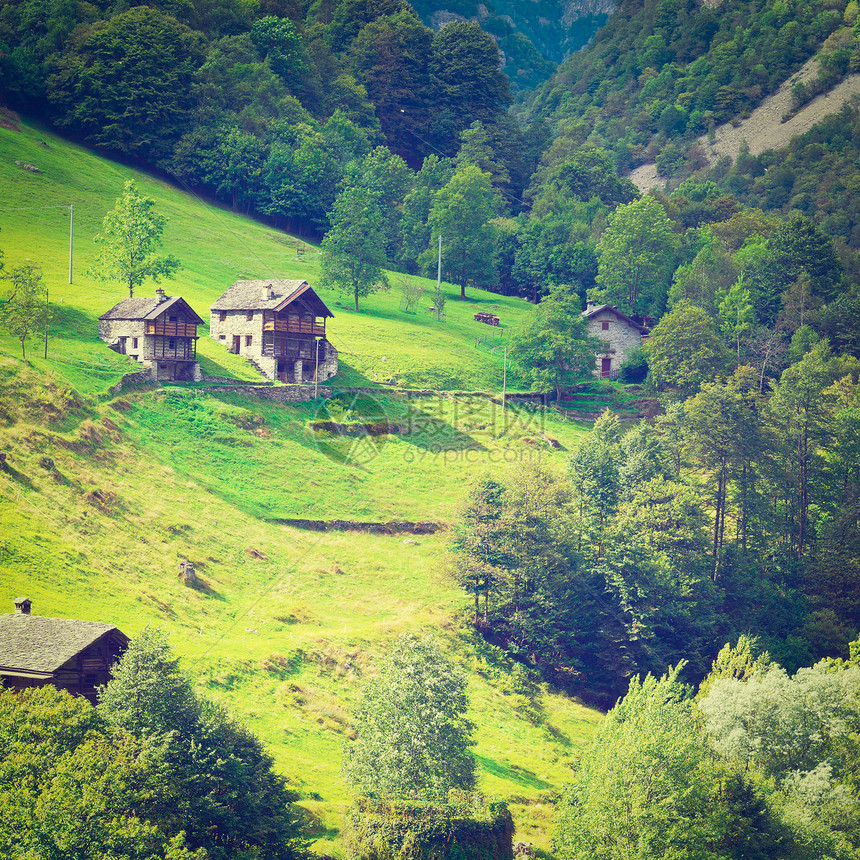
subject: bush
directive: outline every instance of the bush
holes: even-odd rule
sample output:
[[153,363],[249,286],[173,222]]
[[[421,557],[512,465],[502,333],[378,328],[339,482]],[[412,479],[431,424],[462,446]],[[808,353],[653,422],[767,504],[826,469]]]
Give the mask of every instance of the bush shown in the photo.
[[648,365],[646,357],[641,348],[636,350],[624,361],[619,370],[619,380],[624,383],[629,384],[640,384],[644,382],[648,373]]
[[393,860],[407,857],[411,860],[508,860],[513,857],[512,840],[514,829],[513,821],[506,804],[502,801],[488,802],[482,795],[451,791],[447,803],[376,801],[361,796],[345,815],[344,838],[348,860]]

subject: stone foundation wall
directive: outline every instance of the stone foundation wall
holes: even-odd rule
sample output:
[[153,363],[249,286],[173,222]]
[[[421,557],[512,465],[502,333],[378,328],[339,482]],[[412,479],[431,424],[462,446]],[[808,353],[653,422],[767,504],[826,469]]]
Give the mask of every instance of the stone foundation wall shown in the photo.
[[335,376],[338,371],[338,352],[331,342],[326,340],[325,342],[326,354],[325,360],[320,363],[318,369],[318,377],[319,381],[325,381]]

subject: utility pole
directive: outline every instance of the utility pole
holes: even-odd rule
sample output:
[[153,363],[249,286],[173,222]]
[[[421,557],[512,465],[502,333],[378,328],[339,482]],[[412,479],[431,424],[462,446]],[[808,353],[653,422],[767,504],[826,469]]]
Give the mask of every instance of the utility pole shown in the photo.
[[70,226],[70,240],[69,253],[69,284],[73,284],[73,205],[70,204],[69,208]]
[[503,430],[506,430],[506,375],[507,353],[507,346],[504,347],[503,372],[503,386],[502,399],[503,421]]
[[46,296],[45,315],[44,342],[44,358],[47,359],[48,343],[49,306],[49,291],[46,286],[45,298]]
[[442,237],[440,233],[438,247],[437,274],[436,299],[435,304],[436,321],[439,321],[441,317],[441,264],[442,242]]

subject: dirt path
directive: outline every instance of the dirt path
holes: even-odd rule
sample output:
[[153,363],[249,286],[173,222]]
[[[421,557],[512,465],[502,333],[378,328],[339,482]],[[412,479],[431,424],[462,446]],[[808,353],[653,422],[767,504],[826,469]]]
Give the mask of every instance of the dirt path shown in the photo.
[[[817,97],[783,124],[782,117],[789,113],[791,106],[791,88],[799,80],[806,82],[814,79],[817,74],[817,58],[811,58],[794,77],[783,83],[775,93],[764,100],[749,117],[741,121],[736,127],[729,122],[717,128],[712,144],[705,135],[697,141],[705,150],[712,165],[722,156],[737,157],[742,140],[746,140],[753,155],[757,155],[769,149],[776,149],[786,146],[794,136],[803,134],[827,116],[838,112],[844,103],[860,93],[860,74],[850,75],[830,91]],[[645,164],[631,172],[628,176],[642,192],[665,183],[657,174],[655,164]]]

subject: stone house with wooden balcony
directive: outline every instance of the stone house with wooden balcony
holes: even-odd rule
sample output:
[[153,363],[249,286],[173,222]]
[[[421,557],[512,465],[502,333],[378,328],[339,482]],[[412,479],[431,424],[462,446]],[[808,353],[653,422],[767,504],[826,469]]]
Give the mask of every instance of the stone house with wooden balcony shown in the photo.
[[117,352],[127,355],[150,369],[154,380],[181,381],[199,380],[201,376],[196,353],[197,327],[205,322],[181,297],[167,297],[162,289],[157,289],[154,297],[124,299],[99,318],[99,337]]
[[128,646],[129,638],[113,625],[105,623],[36,616],[31,614],[31,601],[24,596],[14,600],[15,612],[11,614],[0,614],[0,680],[3,686],[17,690],[50,684],[78,696],[83,696],[95,704],[97,695],[96,688],[107,683],[113,666]]
[[587,334],[604,342],[602,351],[598,351],[594,375],[604,378],[616,378],[621,366],[641,345],[643,338],[648,335],[648,328],[622,313],[614,306],[604,304],[599,306],[589,301],[583,315],[587,321]]
[[338,353],[326,337],[326,320],[334,315],[306,280],[263,280],[237,281],[211,306],[210,335],[233,353],[245,356],[267,378],[287,383],[324,381],[334,376],[338,369]]

